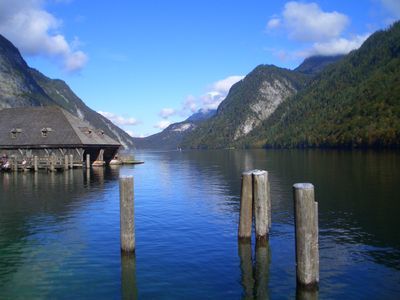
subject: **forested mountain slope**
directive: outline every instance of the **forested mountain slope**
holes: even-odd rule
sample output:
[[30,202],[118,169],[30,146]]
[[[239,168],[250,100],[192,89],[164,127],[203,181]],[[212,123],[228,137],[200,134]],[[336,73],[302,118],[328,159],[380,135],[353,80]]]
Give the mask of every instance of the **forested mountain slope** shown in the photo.
[[237,144],[241,146],[294,147],[393,147],[400,146],[400,21],[384,31],[379,31],[370,36],[359,49],[352,52],[342,59],[329,66],[316,77],[308,87],[295,96],[280,105],[277,110],[247,137]]

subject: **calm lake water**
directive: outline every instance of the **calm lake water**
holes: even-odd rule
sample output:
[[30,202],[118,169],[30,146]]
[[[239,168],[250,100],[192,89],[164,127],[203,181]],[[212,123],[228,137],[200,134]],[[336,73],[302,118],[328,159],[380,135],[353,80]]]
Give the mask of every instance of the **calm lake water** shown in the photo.
[[[320,247],[320,284],[319,299],[400,299],[400,152],[302,151],[231,151],[179,152],[137,152],[136,158],[146,161],[143,165],[96,169],[87,174],[85,170],[75,170],[57,174],[37,173],[0,174],[0,299],[197,299],[295,299],[296,293],[292,185],[297,182],[312,182],[316,189],[316,199],[319,203]],[[272,224],[269,245],[256,251],[254,245],[238,246],[237,235],[241,171],[255,168],[270,171],[272,206]],[[136,258],[121,258],[119,244],[119,195],[118,178],[122,175],[133,175],[135,180]]]

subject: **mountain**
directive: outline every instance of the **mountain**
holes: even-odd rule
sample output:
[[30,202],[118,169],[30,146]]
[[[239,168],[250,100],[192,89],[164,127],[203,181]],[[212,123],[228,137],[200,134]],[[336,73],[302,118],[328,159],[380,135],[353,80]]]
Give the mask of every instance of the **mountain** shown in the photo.
[[293,70],[304,74],[312,75],[316,75],[321,72],[322,72],[323,69],[329,65],[338,61],[344,57],[344,55],[336,55],[334,56],[312,56],[305,59],[302,64],[297,67],[297,68]]
[[289,70],[270,65],[259,65],[242,80],[232,86],[227,96],[219,106],[216,115],[201,124],[194,130],[190,132],[183,138],[181,146],[185,148],[224,148],[232,145],[250,133],[253,129],[257,127],[272,114],[279,105],[295,94],[306,85],[309,80],[310,76],[302,73]]
[[216,110],[205,110],[201,109],[182,122],[176,123],[170,125],[161,132],[144,138],[134,138],[134,143],[137,148],[146,149],[162,149],[166,150],[177,149],[181,143],[184,137],[195,129],[200,124],[215,115]]
[[200,110],[184,121],[172,124],[161,132],[145,138],[133,139],[137,148],[174,149],[182,147],[191,148],[212,148],[229,147],[246,136],[274,112],[278,105],[302,89],[311,78],[330,64],[342,58],[342,56],[320,56],[306,59],[297,69],[293,71],[270,65],[261,65],[257,67],[242,80],[232,87],[226,98],[220,105],[218,110]]
[[77,117],[90,123],[93,127],[104,130],[107,135],[117,140],[126,148],[130,148],[134,147],[133,140],[129,135],[106,118],[86,106],[82,100],[70,89],[66,83],[60,80],[50,79],[38,71],[29,67],[22,57],[18,49],[9,41],[0,34],[0,109],[14,107],[37,106],[44,106],[55,105],[60,106],[68,111]]
[[237,145],[244,146],[293,147],[400,147],[400,21],[396,23],[386,30],[379,31],[370,36],[358,50],[353,51],[343,58],[327,67],[313,79],[307,88],[280,105],[276,111],[248,136]]

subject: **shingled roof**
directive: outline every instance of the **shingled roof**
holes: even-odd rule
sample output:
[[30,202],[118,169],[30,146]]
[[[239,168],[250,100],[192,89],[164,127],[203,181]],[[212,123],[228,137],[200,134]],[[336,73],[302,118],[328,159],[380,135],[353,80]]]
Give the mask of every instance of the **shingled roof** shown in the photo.
[[0,148],[25,148],[29,147],[33,148],[54,147],[76,147],[99,146],[111,147],[121,146],[118,142],[108,136],[101,130],[92,128],[90,124],[78,118],[61,108],[54,106],[48,106],[46,107],[34,107],[12,108],[0,110]]

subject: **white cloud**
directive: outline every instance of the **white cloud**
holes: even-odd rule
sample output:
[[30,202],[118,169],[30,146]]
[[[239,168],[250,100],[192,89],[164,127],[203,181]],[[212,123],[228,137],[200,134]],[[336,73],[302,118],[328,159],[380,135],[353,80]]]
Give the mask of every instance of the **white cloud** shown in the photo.
[[245,77],[243,76],[239,76],[233,75],[235,76],[230,76],[224,79],[217,81],[211,85],[212,90],[213,90],[222,94],[227,94],[229,90],[232,86],[233,85]]
[[346,37],[345,30],[350,23],[349,17],[344,14],[334,11],[330,12],[326,12],[321,9],[317,3],[305,3],[292,1],[285,4],[284,8],[280,16],[273,16],[269,21],[267,25],[268,29],[272,30],[278,27],[283,28],[287,34],[288,38],[301,43],[299,46],[306,50],[298,51],[289,51],[282,49],[269,49],[272,53],[283,61],[290,59],[304,58],[313,55],[331,55],[346,54],[355,49],[359,48],[370,34],[366,34]]
[[237,83],[239,81],[245,77],[243,76],[234,75],[215,82],[209,85],[206,89],[205,93],[199,96],[188,95],[182,105],[181,109],[174,112],[184,117],[188,117],[199,110],[207,111],[211,109],[217,109],[219,104],[224,100],[233,84]]
[[316,3],[287,2],[285,6],[283,14],[284,23],[289,33],[289,37],[295,40],[311,42],[329,40],[338,37],[349,23],[349,18],[345,15],[335,11],[331,12],[323,12]]
[[233,75],[235,76],[230,76],[224,79],[217,81],[210,85],[208,91],[200,97],[200,108],[207,110],[213,109],[217,109],[219,105],[226,97],[231,87],[236,83],[244,78],[244,76]]
[[83,68],[88,59],[85,53],[76,49],[76,37],[73,42],[68,43],[65,37],[59,33],[62,23],[62,21],[46,11],[43,7],[46,2],[38,0],[2,0],[0,3],[0,32],[7,38],[11,40],[23,54],[34,56],[43,56],[51,58],[55,58],[60,59],[65,70],[71,72],[77,71]]
[[85,65],[87,61],[87,57],[86,54],[81,51],[77,51],[72,53],[65,58],[65,62],[64,65],[66,70],[70,72],[75,72],[73,71],[79,70]]
[[221,94],[220,92],[214,91],[210,91],[200,97],[202,109],[208,110],[217,109],[220,103],[225,99],[226,95],[227,94]]
[[211,109],[217,109],[218,105],[224,100],[233,84],[234,84],[244,78],[244,76],[230,76],[224,79],[216,81],[208,86],[204,94],[197,97],[192,95],[188,95],[182,105],[181,109],[164,108],[159,112],[159,116],[162,118],[154,127],[162,130],[169,126],[172,123],[167,119],[173,115],[179,115],[186,118],[200,110],[206,112]]
[[281,24],[281,19],[274,17],[276,18],[272,18],[268,21],[267,26],[268,29],[273,29],[279,27]]
[[188,95],[186,99],[183,104],[183,108],[182,111],[183,115],[186,115],[188,113],[194,113],[196,112],[198,107],[196,97],[192,96],[194,95]]
[[176,113],[175,109],[169,108],[164,108],[159,112],[159,116],[163,118],[164,119],[166,119],[171,116],[175,114],[176,114]]
[[390,14],[397,18],[400,18],[400,1],[398,0],[380,0],[380,1],[383,6],[387,11]]
[[116,125],[121,126],[132,126],[140,124],[140,122],[134,118],[130,117],[131,118],[126,118],[113,113],[109,112],[98,111],[98,113],[102,115],[111,121]]
[[329,55],[346,54],[355,49],[358,49],[362,44],[369,36],[369,33],[364,35],[357,35],[353,39],[339,38],[333,39],[327,42],[315,43],[307,56],[312,55]]
[[135,135],[133,131],[131,130],[125,130],[125,132],[129,134],[131,137],[135,137]]
[[171,123],[170,121],[163,119],[165,120],[161,120],[155,125],[154,126],[154,127],[162,130],[169,126]]

